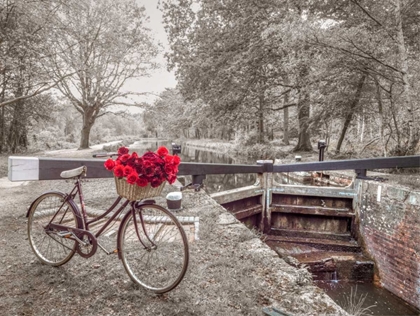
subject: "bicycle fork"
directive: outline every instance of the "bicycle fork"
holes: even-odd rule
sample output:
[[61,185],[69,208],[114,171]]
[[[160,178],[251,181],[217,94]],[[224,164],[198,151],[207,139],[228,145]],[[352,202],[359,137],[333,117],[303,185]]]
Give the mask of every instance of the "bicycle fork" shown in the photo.
[[[132,213],[134,224],[135,229],[137,237],[140,242],[146,250],[147,251],[149,251],[157,249],[157,245],[152,241],[147,232],[144,221],[143,215],[141,211],[141,209],[137,211],[134,205],[132,205]],[[140,219],[142,229],[144,233],[144,234],[151,245],[147,246],[143,241],[140,235],[138,224],[136,218],[136,213],[137,213]]]

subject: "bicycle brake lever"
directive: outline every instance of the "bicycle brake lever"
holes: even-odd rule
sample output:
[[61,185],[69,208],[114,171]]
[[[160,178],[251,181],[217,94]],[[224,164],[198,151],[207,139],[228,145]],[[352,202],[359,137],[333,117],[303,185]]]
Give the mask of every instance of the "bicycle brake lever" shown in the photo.
[[183,191],[191,187],[193,188],[195,192],[199,192],[203,185],[201,184],[197,184],[189,183],[189,184],[180,188],[180,191]]
[[116,156],[119,154],[117,153],[100,153],[96,154],[93,154],[92,157],[95,158],[110,157]]

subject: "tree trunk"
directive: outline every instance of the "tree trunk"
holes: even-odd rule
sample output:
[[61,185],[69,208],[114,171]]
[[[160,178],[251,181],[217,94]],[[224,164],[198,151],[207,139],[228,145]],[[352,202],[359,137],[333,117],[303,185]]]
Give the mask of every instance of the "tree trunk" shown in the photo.
[[[87,149],[89,148],[90,140],[90,135],[91,129],[94,124],[95,120],[95,118],[93,115],[93,109],[87,107],[84,112],[83,115],[83,124],[81,132],[81,137],[79,149]],[[157,131],[156,133],[156,138],[157,136]]]
[[365,125],[366,125],[365,122],[365,116],[363,112],[363,111],[362,109],[361,122],[360,138],[360,142],[363,143],[364,139]]
[[378,79],[377,79],[375,75],[374,79],[376,88],[376,96],[378,104],[379,119],[380,129],[380,141],[382,145],[383,153],[384,157],[387,157],[387,151],[385,139],[384,134],[384,121],[383,106],[381,92],[381,88],[380,88]]
[[405,112],[407,112],[406,123],[408,127],[408,135],[406,135],[406,155],[414,154],[416,148],[419,142],[420,138],[419,128],[419,124],[415,124],[412,122],[418,122],[417,116],[417,112],[415,108],[415,105],[411,97],[411,89],[409,81],[409,77],[408,56],[405,44],[404,36],[403,31],[401,11],[401,0],[395,0],[394,2],[395,6],[397,31],[398,48],[401,66],[403,86],[403,91],[402,95],[404,108],[402,110]]
[[350,105],[346,115],[342,130],[337,145],[336,149],[336,153],[339,153],[346,133],[352,119],[354,110],[358,104],[361,97],[362,91],[363,86],[366,78],[366,74],[363,74],[358,84],[354,98]]
[[88,149],[89,147],[89,145],[90,133],[92,125],[86,125],[84,124],[82,129],[81,132],[81,139],[79,149]]
[[296,152],[301,151],[311,151],[313,150],[310,139],[309,125],[310,111],[310,106],[309,93],[304,89],[299,93],[298,108],[298,115],[299,129],[298,142],[296,147],[292,150]]
[[7,144],[10,149],[12,153],[16,153],[20,147],[26,148],[28,143],[27,139],[26,118],[24,112],[24,100],[19,100],[21,101],[17,101],[13,108],[13,117],[9,127],[9,131],[7,139]]
[[265,103],[264,96],[262,93],[259,98],[259,102],[258,121],[258,143],[262,144],[263,142],[264,144],[264,109]]
[[0,153],[2,153],[4,149],[5,131],[5,106],[1,107],[0,125]]
[[[285,145],[289,145],[290,144],[289,139],[289,108],[287,107],[286,106],[283,110],[283,116],[284,121],[283,130],[283,141]],[[286,92],[283,99],[283,106],[284,106],[288,105],[289,101],[289,92]]]
[[[5,139],[5,106],[1,106],[0,126],[0,153],[2,153],[4,149]],[[0,100],[0,104],[1,103],[5,101],[6,79],[6,68],[4,68],[2,73],[3,79],[3,84],[1,92]]]

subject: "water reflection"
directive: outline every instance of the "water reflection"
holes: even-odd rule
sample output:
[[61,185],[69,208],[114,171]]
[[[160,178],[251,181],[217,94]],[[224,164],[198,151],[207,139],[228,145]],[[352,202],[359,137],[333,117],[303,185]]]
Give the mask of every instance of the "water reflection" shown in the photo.
[[[198,148],[187,146],[183,143],[182,144],[181,152],[179,155],[182,162],[218,163],[225,164],[249,164],[250,162],[243,159],[235,158],[225,154],[222,154],[212,150],[205,150]],[[256,180],[256,174],[224,174],[222,175],[207,175],[204,181],[207,193],[211,193],[228,190],[254,184]],[[166,146],[171,152],[171,141],[159,140],[140,140],[129,146],[130,151],[135,151],[140,154],[141,154],[147,151],[155,151],[160,146]],[[187,177],[187,181],[191,181],[191,176]]]
[[363,308],[371,307],[364,315],[379,315],[383,316],[388,315],[419,315],[419,311],[385,289],[376,286],[372,283],[357,283],[339,281],[335,282],[319,281],[315,281],[316,285],[321,288],[339,305],[345,309],[347,309],[349,303],[354,305],[359,304]]

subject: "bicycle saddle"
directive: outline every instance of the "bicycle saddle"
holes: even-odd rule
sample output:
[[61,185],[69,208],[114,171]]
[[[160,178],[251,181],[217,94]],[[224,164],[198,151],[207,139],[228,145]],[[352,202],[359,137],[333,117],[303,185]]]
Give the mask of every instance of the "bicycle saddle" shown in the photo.
[[60,177],[67,179],[77,177],[83,174],[86,175],[87,168],[86,166],[82,166],[77,168],[69,170],[66,170],[60,173]]

